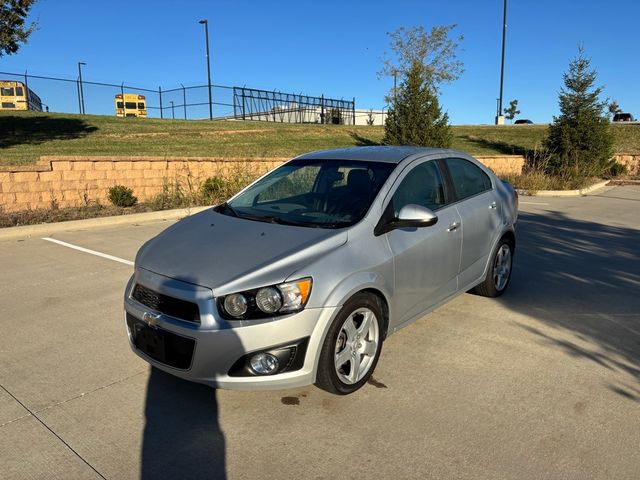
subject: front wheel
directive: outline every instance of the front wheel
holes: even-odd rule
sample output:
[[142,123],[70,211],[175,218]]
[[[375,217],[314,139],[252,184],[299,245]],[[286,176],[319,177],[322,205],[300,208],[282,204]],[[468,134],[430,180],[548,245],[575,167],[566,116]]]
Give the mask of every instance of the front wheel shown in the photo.
[[501,296],[506,290],[509,284],[512,270],[513,254],[513,245],[508,239],[503,238],[498,244],[492,256],[492,259],[485,280],[473,289],[473,293],[483,296],[495,298]]
[[342,395],[353,393],[364,385],[373,373],[379,357],[382,345],[383,313],[378,298],[368,293],[358,293],[346,302],[330,327],[321,350],[316,380],[316,386],[331,393]]

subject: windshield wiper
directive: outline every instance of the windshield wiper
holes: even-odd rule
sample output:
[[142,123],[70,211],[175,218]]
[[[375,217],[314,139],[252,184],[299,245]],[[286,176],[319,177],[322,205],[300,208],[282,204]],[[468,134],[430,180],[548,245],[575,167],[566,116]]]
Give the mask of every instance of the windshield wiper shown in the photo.
[[227,203],[229,202],[224,202],[217,207],[215,207],[221,211],[218,213],[223,213],[223,211],[227,210],[235,217],[240,217],[240,216],[236,210]]
[[307,227],[318,227],[318,225],[286,219],[276,216],[268,215],[264,216],[258,215],[251,215],[243,213],[240,218],[258,221],[267,223],[296,226]]

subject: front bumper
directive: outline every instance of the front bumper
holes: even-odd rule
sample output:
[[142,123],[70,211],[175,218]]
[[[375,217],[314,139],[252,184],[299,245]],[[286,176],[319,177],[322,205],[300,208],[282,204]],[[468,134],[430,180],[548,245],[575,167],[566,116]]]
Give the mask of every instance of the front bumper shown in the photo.
[[[129,282],[125,294],[125,322],[130,346],[135,353],[155,367],[182,378],[219,388],[245,390],[290,388],[314,383],[318,358],[324,335],[338,307],[307,309],[295,314],[269,319],[246,321],[227,321],[217,316],[213,295],[201,287],[188,288],[183,284],[176,288],[176,283],[146,271],[136,273]],[[267,376],[230,376],[229,372],[237,361],[248,353],[267,350],[272,348],[295,343],[303,339],[308,340],[301,368]],[[200,324],[185,321],[151,310],[130,296],[136,281],[151,289],[192,301],[200,306],[202,320]],[[159,334],[176,338],[183,347],[181,362],[173,362],[183,368],[177,368],[154,359],[135,346],[132,329],[132,323],[150,324],[146,319],[153,318],[151,325]]]

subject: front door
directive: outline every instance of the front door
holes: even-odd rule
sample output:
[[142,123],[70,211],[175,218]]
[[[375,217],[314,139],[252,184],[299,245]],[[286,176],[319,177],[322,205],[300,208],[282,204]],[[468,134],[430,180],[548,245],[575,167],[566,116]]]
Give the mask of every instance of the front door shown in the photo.
[[438,217],[437,224],[428,227],[395,229],[386,234],[394,259],[395,286],[394,297],[394,315],[390,328],[394,329],[411,320],[435,304],[456,292],[462,241],[459,213],[454,205],[447,205],[443,178],[435,161],[431,160],[417,163],[398,179],[396,188],[387,207],[392,210],[396,218],[403,205],[414,204],[424,206],[434,211]]

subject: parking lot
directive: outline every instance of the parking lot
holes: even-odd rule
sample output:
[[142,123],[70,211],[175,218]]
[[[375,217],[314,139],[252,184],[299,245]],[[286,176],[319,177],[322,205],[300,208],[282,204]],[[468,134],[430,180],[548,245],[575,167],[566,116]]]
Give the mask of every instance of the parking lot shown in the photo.
[[[640,186],[610,188],[585,197],[557,198],[521,197],[514,275],[509,291],[498,301],[465,294],[389,338],[371,383],[349,397],[332,396],[313,387],[282,391],[250,392],[217,391],[153,370],[129,350],[122,318],[122,295],[136,251],[145,240],[170,225],[165,221],[64,232],[52,235],[59,243],[37,238],[0,241],[0,478],[128,479],[133,478],[275,478],[638,479],[640,471]],[[79,246],[107,256],[71,248]]]

